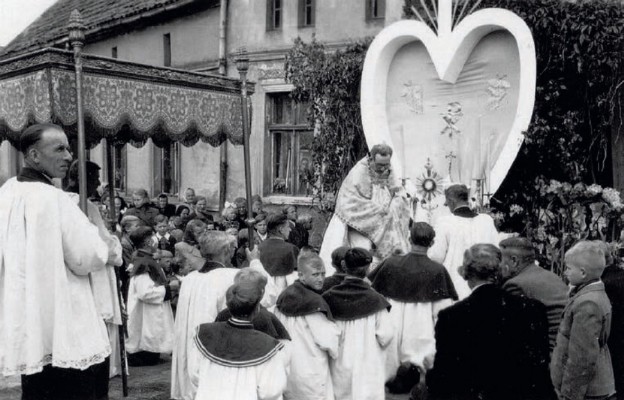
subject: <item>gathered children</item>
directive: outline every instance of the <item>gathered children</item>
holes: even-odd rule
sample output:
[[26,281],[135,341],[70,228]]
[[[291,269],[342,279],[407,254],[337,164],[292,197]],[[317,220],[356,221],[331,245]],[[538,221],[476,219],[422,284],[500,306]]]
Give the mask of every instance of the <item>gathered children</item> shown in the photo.
[[161,353],[171,353],[173,346],[173,332],[174,322],[170,301],[173,293],[179,289],[179,281],[168,282],[164,272],[153,256],[156,250],[152,241],[152,227],[139,227],[131,233],[130,238],[137,249],[133,262],[129,287],[128,302],[128,337],[126,348],[129,354],[128,360],[130,365],[153,365],[158,363]]
[[605,256],[599,244],[588,241],[580,241],[566,252],[565,257],[566,268],[564,273],[571,286],[570,299],[564,311],[551,360],[550,371],[553,384],[559,398],[569,400],[596,399],[608,399],[615,394],[614,374],[609,349],[607,344],[611,325],[611,305],[606,293],[604,284],[600,279],[605,267]]

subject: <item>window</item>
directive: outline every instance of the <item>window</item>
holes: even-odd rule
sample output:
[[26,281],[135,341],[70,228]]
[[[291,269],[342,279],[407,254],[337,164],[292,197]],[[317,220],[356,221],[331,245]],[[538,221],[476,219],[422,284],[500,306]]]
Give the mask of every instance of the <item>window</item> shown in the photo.
[[165,193],[173,195],[178,194],[179,171],[180,169],[179,144],[176,142],[165,145],[163,148],[154,147],[154,174],[153,178],[154,184],[154,193]]
[[126,191],[127,151],[126,145],[119,146],[112,146],[112,156],[114,180],[114,188],[122,191]]
[[385,6],[386,0],[366,0],[366,19],[368,20],[383,19],[385,16]]
[[277,30],[281,29],[282,23],[282,0],[267,0],[267,31],[273,30]]
[[299,27],[310,27],[315,25],[315,0],[299,0]]
[[112,47],[111,52],[111,57],[117,59],[118,57],[118,50],[116,46],[114,47]]
[[314,177],[314,169],[312,157],[312,143],[315,135],[308,123],[306,115],[307,104],[297,103],[291,99],[289,93],[277,93],[268,95],[267,102],[268,111],[267,116],[268,138],[271,161],[264,173],[271,177],[265,180],[266,184],[265,193],[281,195],[308,196],[312,194],[312,185]]
[[163,64],[166,68],[167,67],[171,66],[171,37],[169,33],[163,35]]

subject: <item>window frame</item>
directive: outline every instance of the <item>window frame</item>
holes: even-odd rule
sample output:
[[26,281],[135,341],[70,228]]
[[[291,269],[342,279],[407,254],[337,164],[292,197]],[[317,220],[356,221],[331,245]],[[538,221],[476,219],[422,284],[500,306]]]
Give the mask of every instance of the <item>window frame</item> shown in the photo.
[[[168,144],[171,154],[170,158],[173,158],[172,167],[174,168],[169,168],[169,165],[165,165],[164,161],[166,148],[162,147],[153,146],[153,165],[152,176],[154,191],[154,193],[165,193],[172,196],[178,195],[180,191],[181,165],[181,152],[179,142],[172,142]],[[165,191],[165,186],[166,170],[170,171],[171,191]]]
[[[284,0],[267,0],[267,9],[266,30],[267,32],[274,31],[281,31],[283,24],[283,20]],[[277,8],[276,3],[279,3]],[[277,18],[275,17],[277,13]]]
[[[381,21],[385,20],[386,6],[386,0],[366,0],[366,21]],[[377,11],[376,15],[374,12],[375,8]]]
[[163,34],[163,66],[167,67],[171,67],[172,63],[172,54],[171,39],[171,35],[170,33],[167,33]]
[[[299,14],[299,27],[302,28],[314,27],[316,22],[316,0],[299,0],[299,8],[298,6],[299,11],[298,16]],[[308,24],[307,20],[308,14],[310,17],[310,21]],[[306,12],[309,8],[309,14]]]

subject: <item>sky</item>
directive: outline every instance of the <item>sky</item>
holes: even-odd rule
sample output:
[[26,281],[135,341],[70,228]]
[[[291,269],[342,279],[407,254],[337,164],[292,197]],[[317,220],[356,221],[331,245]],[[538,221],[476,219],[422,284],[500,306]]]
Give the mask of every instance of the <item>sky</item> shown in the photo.
[[48,8],[57,0],[0,0],[0,46],[6,46],[10,41],[35,20]]

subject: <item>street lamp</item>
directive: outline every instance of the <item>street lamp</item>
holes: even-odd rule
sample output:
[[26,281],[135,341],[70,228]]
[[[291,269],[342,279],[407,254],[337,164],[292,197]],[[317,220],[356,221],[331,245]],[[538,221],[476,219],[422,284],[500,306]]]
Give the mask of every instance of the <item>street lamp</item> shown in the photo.
[[[250,129],[248,109],[247,74],[249,67],[249,58],[245,47],[240,47],[236,53],[235,58],[236,67],[239,73],[241,82],[242,121],[243,127],[244,163],[245,169],[245,183],[247,203],[247,219],[250,220],[253,218],[252,209],[251,175],[250,164]],[[254,246],[253,226],[248,223],[248,240],[250,251]]]

